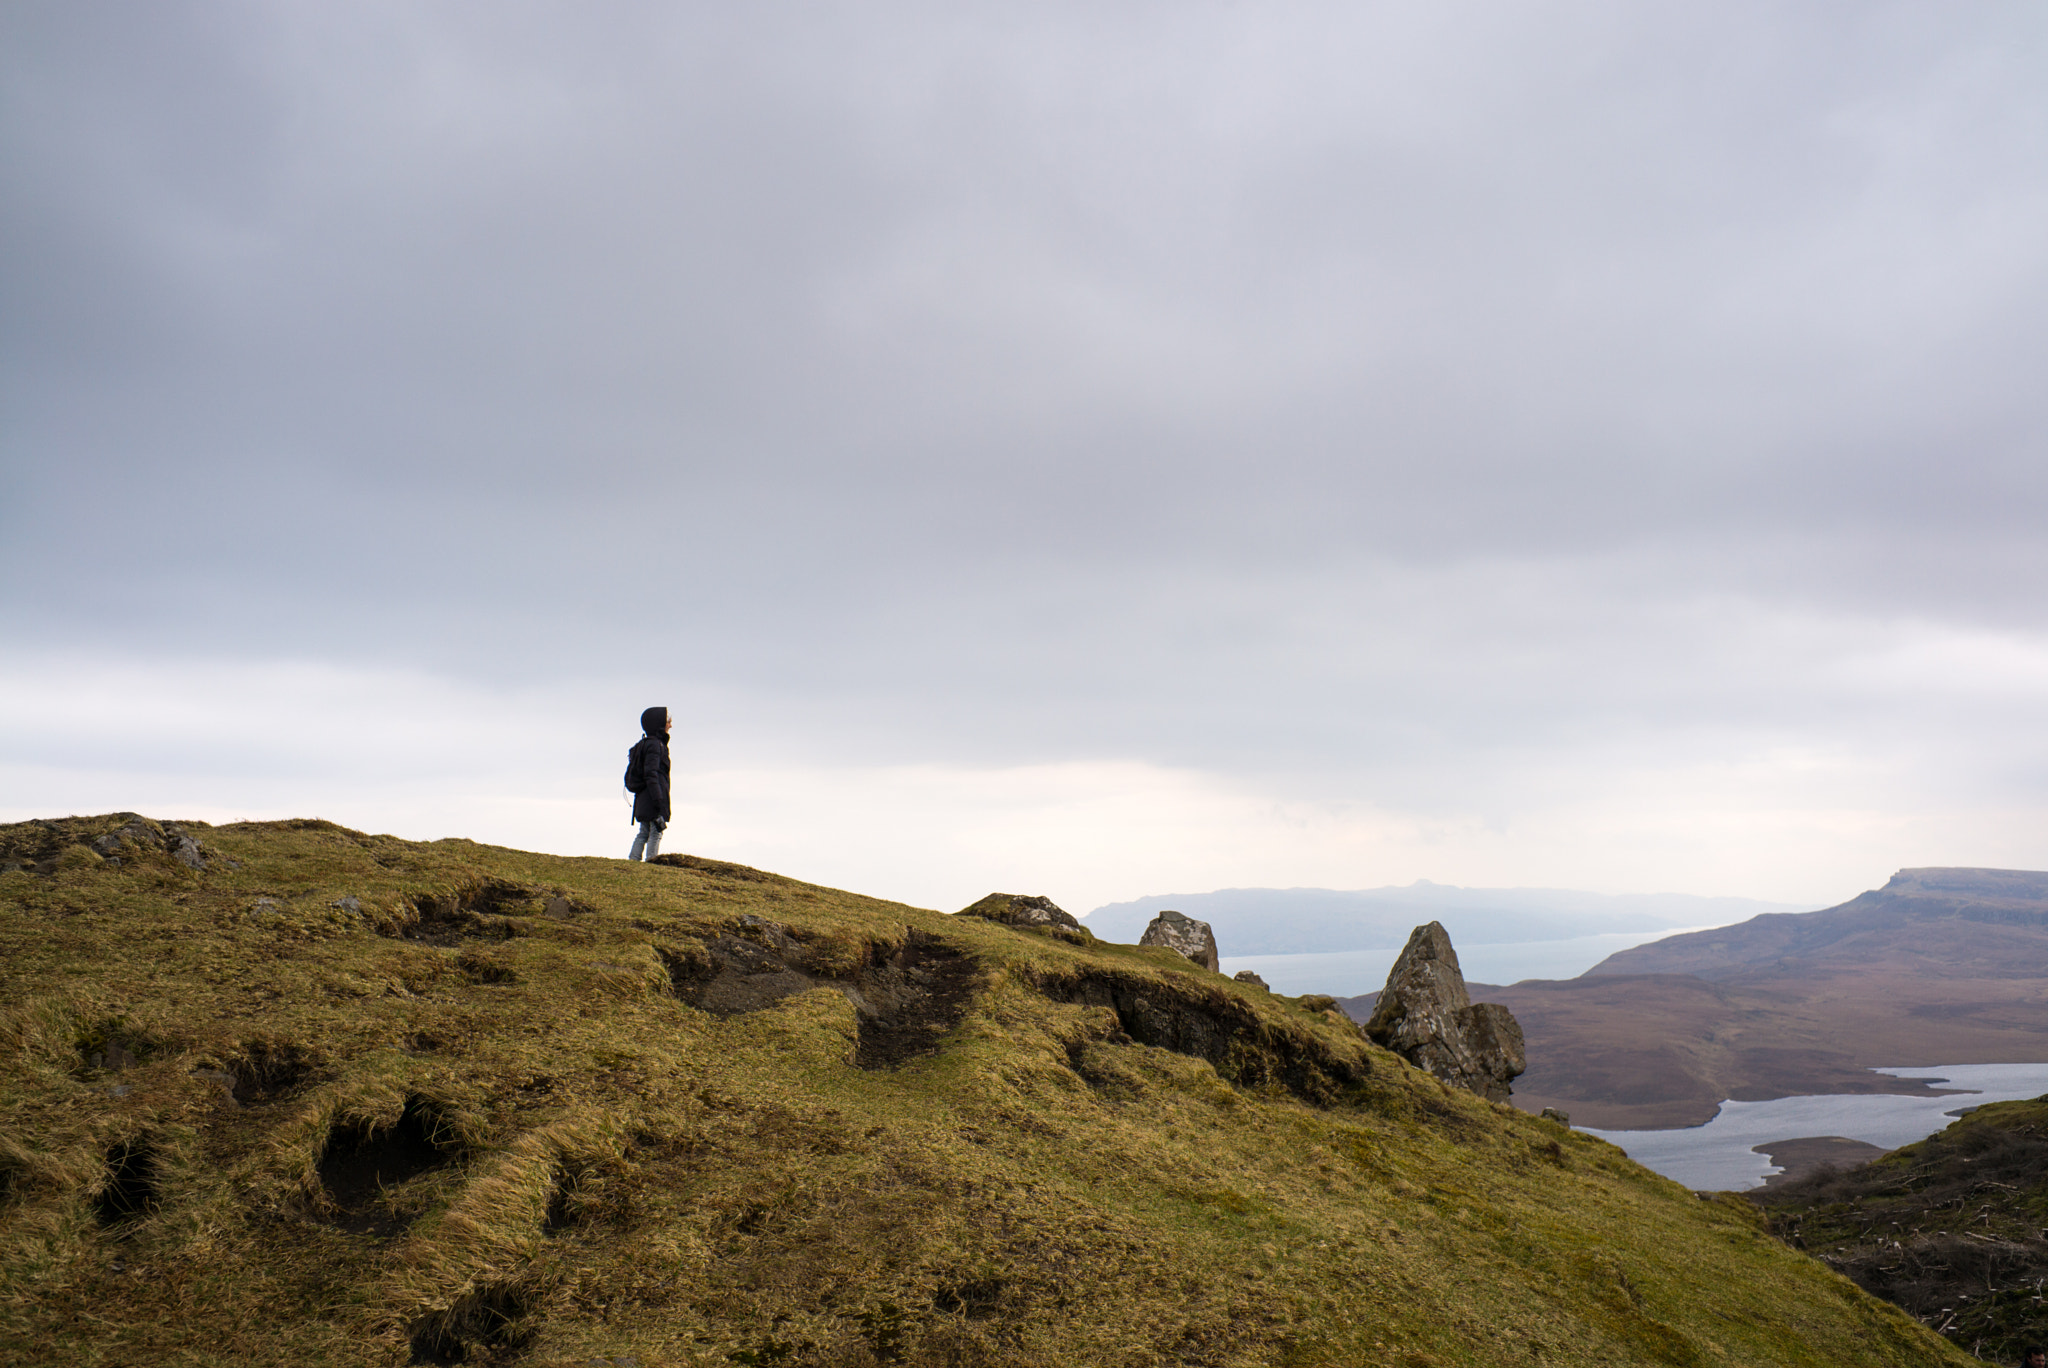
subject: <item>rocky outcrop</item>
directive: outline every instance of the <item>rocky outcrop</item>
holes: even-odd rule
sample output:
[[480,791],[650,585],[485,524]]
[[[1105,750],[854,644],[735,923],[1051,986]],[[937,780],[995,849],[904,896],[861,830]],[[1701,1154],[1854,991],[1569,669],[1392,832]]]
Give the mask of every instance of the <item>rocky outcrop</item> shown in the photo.
[[[195,872],[205,872],[216,855],[178,825],[162,823],[134,813],[120,813],[105,817],[42,820],[14,827],[0,846],[0,872],[26,871],[46,876],[62,868],[121,867],[139,860],[163,855]],[[106,830],[108,821],[122,821],[122,825]],[[225,860],[230,869],[240,868],[235,861]]]
[[1251,970],[1241,970],[1232,976],[1234,981],[1263,989],[1269,989],[1269,985],[1261,977]]
[[1214,935],[1208,923],[1187,917],[1177,911],[1166,910],[1160,912],[1148,926],[1140,939],[1140,944],[1164,946],[1176,951],[1211,972],[1220,972],[1220,964]]
[[998,893],[992,893],[955,915],[976,917],[1022,928],[1061,928],[1079,931],[1083,929],[1079,921],[1045,897]]
[[1472,1004],[1451,940],[1438,922],[1416,928],[1395,964],[1365,1031],[1369,1038],[1445,1081],[1501,1103],[1509,1099],[1511,1080],[1525,1071],[1526,1064],[1522,1031],[1509,1009],[1494,1003]]

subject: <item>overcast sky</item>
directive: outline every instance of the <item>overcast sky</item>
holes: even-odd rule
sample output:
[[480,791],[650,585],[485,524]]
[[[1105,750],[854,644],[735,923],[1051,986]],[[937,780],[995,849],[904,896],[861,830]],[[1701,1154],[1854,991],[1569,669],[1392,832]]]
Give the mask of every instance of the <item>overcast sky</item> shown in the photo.
[[630,837],[617,779],[642,706],[677,712],[678,822],[668,845],[949,909],[999,887],[1072,906],[1236,885],[1515,884],[1838,901],[1910,864],[2048,864],[2048,10],[2036,3],[1074,4],[17,3],[0,20],[0,819],[119,809],[204,817],[319,815],[368,829],[613,855]]

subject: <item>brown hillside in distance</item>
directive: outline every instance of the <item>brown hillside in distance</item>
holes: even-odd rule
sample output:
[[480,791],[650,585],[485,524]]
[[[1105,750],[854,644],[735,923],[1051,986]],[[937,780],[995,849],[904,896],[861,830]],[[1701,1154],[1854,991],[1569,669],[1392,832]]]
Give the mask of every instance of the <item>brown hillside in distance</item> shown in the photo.
[[1927,1085],[1868,1072],[1871,1067],[2033,1062],[2048,1059],[2048,872],[1915,868],[1836,908],[1806,914],[1768,914],[1736,926],[1678,936],[1618,953],[1576,980],[1526,982],[1473,992],[1510,1007],[1525,1031],[1529,1069],[1515,1085],[1514,1103],[1531,1110],[1557,1106],[1579,1123],[1608,1129],[1703,1125],[1724,1099],[1755,1101],[1808,1093],[1920,1093]]

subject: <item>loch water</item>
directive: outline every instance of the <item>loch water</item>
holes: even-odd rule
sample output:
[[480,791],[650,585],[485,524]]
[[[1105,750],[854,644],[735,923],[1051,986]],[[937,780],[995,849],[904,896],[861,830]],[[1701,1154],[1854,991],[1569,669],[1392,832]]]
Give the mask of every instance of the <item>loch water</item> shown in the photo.
[[1747,1190],[1781,1170],[1753,1147],[1796,1137],[1843,1136],[1889,1149],[1916,1142],[1942,1129],[1966,1109],[1991,1102],[2036,1098],[2048,1093],[2048,1063],[1880,1068],[1872,1072],[1932,1082],[1942,1095],[1803,1095],[1761,1102],[1723,1102],[1715,1118],[1700,1127],[1659,1130],[1607,1130],[1579,1127],[1621,1147],[1640,1164],[1696,1190]]
[[[1698,928],[1665,928],[1538,941],[1459,944],[1457,948],[1462,973],[1469,982],[1507,985],[1525,979],[1564,979],[1576,977],[1618,951]],[[1292,995],[1319,993],[1348,998],[1382,989],[1402,946],[1397,944],[1371,949],[1303,954],[1222,957],[1220,967],[1226,975],[1248,969],[1258,974],[1276,992]]]

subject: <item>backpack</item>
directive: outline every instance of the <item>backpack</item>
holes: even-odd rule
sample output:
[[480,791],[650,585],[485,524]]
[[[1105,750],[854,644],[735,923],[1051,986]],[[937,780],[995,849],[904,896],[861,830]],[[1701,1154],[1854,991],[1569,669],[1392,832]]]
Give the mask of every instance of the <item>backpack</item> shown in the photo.
[[644,787],[643,761],[644,753],[644,738],[629,749],[628,763],[623,781],[625,787],[630,793],[638,794]]

